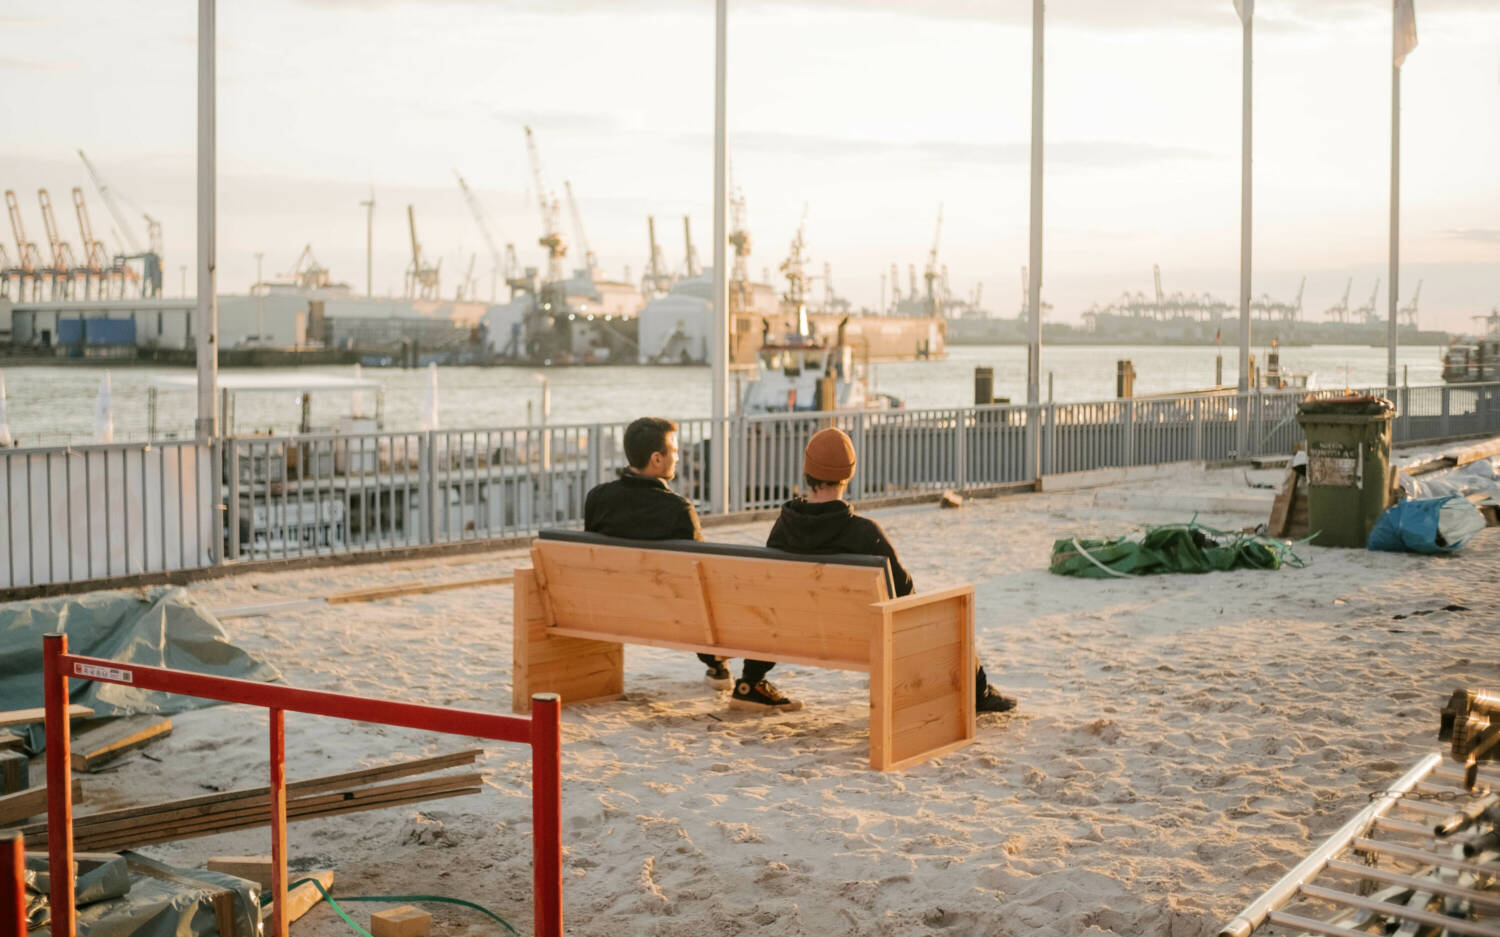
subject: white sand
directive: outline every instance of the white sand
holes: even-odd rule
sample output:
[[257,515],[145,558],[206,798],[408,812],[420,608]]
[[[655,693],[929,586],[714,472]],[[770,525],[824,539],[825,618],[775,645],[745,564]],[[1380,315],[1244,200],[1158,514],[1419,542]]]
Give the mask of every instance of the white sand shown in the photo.
[[[1183,470],[1176,478],[1108,489],[971,501],[959,512],[924,506],[877,512],[922,589],[976,582],[980,650],[994,680],[1023,701],[1019,715],[981,717],[978,744],[910,770],[883,774],[867,770],[867,693],[864,675],[788,666],[772,672],[781,688],[807,701],[806,712],[769,717],[733,713],[699,682],[701,668],[690,655],[635,647],[627,651],[627,699],[564,711],[565,914],[569,935],[1078,935],[1209,934],[1435,744],[1438,708],[1455,686],[1500,686],[1500,531],[1486,530],[1461,554],[1435,558],[1301,547],[1308,569],[1103,581],[1065,579],[1046,572],[1054,538],[1124,534],[1144,524],[1187,520],[1194,497],[1223,499],[1241,513],[1202,515],[1201,522],[1235,528],[1265,520],[1271,493],[1247,487],[1241,470]],[[227,621],[236,643],[276,663],[292,685],[508,712],[511,674],[511,589],[506,585]],[[439,893],[481,902],[530,932],[530,844],[527,750],[498,744],[481,762],[491,776],[482,795],[292,825],[292,855],[313,865],[335,865],[342,894]],[[265,713],[222,708],[177,716],[175,735],[84,784],[98,807],[265,782]],[[522,562],[515,554],[245,576],[197,584],[191,591],[211,608],[408,581],[494,576]],[[469,740],[290,715],[289,772],[292,779],[465,748]],[[148,849],[178,865],[269,849],[264,829]],[[463,909],[435,908],[438,935],[496,934],[496,926]],[[294,927],[308,937],[349,933],[326,906]],[[711,530],[713,540],[760,543],[769,523]]]

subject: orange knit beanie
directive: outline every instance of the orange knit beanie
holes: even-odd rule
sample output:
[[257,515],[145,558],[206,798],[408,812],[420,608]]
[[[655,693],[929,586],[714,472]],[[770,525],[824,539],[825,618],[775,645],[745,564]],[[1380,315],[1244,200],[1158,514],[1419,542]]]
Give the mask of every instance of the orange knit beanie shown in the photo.
[[836,428],[827,428],[816,433],[809,442],[805,450],[803,470],[804,474],[820,481],[831,482],[840,482],[849,480],[855,472],[856,456],[850,436]]

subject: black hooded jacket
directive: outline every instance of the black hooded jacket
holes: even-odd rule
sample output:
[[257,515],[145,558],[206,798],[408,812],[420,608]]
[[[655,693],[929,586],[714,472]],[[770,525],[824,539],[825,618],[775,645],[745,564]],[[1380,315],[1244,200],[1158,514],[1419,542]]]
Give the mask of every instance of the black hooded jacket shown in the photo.
[[637,474],[627,469],[621,469],[616,480],[598,485],[589,491],[585,500],[585,530],[609,536],[636,540],[703,539],[698,516],[690,501],[670,488],[664,480]]
[[889,560],[896,597],[908,595],[914,591],[913,579],[901,564],[894,548],[877,521],[854,514],[850,505],[843,500],[815,503],[796,498],[784,503],[780,514],[767,539],[767,547],[802,554],[857,554],[883,556]]

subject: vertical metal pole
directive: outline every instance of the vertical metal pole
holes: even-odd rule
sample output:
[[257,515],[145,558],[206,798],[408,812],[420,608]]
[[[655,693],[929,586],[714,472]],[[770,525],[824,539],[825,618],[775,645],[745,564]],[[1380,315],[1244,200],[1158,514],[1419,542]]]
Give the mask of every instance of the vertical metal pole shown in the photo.
[[560,806],[561,790],[560,763],[560,695],[553,693],[536,693],[531,698],[533,795],[534,933],[537,937],[562,937],[562,901],[563,897]]
[[1029,273],[1028,279],[1029,335],[1027,372],[1027,405],[1028,441],[1027,474],[1033,479],[1039,479],[1041,474],[1041,448],[1040,387],[1042,330],[1041,317],[1041,286],[1043,278],[1042,252],[1043,182],[1044,27],[1045,13],[1045,0],[1033,0],[1032,59],[1032,98],[1031,107]]
[[[1386,387],[1396,387],[1397,366],[1399,277],[1400,153],[1400,89],[1401,67],[1393,59],[1391,103],[1391,173],[1388,302],[1388,365]],[[1393,3],[1393,45],[1398,42],[1399,3]]]
[[67,639],[64,633],[44,635],[44,673],[45,731],[47,748],[46,769],[48,792],[48,841],[50,880],[51,934],[55,937],[75,937],[74,903],[75,895],[68,702],[68,678],[61,668],[61,657],[67,654]]
[[716,40],[714,169],[713,330],[710,357],[712,364],[712,432],[710,446],[708,489],[711,509],[716,513],[725,513],[729,510],[728,495],[728,365],[730,316],[726,262],[727,228],[726,58],[727,54],[727,0],[716,0],[715,29]]
[[1248,457],[1251,433],[1249,412],[1251,328],[1252,202],[1253,72],[1253,16],[1243,16],[1242,31],[1242,164],[1240,276],[1239,295],[1239,367],[1238,390],[1240,406],[1240,430],[1236,456],[1241,460]]
[[195,430],[201,444],[216,437],[217,339],[218,324],[216,293],[216,173],[215,0],[199,0],[197,103],[197,254],[196,349],[198,406]]
[[24,937],[28,931],[26,908],[25,863],[23,837],[19,832],[4,834],[0,841],[0,931]]
[[270,774],[270,812],[272,866],[273,926],[272,933],[277,937],[287,937],[289,925],[286,895],[287,885],[286,788],[285,765],[285,711],[279,708],[269,708]]

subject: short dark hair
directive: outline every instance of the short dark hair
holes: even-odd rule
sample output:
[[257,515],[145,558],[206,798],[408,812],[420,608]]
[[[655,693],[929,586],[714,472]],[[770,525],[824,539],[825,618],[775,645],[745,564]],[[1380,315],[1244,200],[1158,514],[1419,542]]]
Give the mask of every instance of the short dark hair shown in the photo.
[[670,420],[651,417],[642,417],[631,422],[626,428],[623,441],[626,458],[630,466],[637,469],[646,468],[653,453],[665,453],[667,449],[666,437],[668,433],[678,432],[678,425]]
[[810,491],[814,491],[821,488],[830,487],[837,487],[847,483],[841,481],[837,482],[818,479],[810,475],[804,474],[804,482]]

